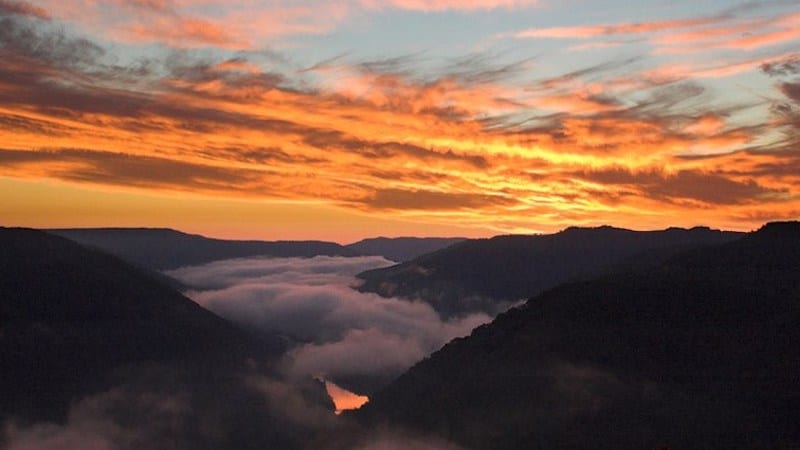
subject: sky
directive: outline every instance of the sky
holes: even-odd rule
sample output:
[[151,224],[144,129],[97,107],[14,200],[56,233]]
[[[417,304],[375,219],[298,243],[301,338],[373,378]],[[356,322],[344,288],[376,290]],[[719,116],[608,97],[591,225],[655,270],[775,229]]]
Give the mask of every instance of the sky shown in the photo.
[[800,219],[800,7],[795,0],[736,1],[441,0],[237,1],[199,0],[0,0],[0,224],[37,227],[162,226],[227,238],[356,240],[368,236],[432,235],[485,236],[507,233],[553,232],[571,226],[608,224],[636,229],[702,225],[748,231],[769,220]]

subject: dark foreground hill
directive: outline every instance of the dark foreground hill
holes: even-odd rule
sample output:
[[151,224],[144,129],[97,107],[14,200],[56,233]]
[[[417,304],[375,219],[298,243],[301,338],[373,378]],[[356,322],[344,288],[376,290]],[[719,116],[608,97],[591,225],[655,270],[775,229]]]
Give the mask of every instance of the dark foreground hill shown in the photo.
[[489,239],[468,240],[395,266],[367,271],[357,275],[364,281],[359,290],[389,296],[421,299],[430,303],[444,317],[475,311],[495,313],[506,309],[509,303],[524,299],[572,279],[615,270],[628,265],[652,264],[676,252],[694,247],[728,242],[741,237],[741,233],[723,232],[701,227],[690,229],[671,228],[663,231],[640,232],[604,226],[597,228],[570,228],[558,233],[547,235],[519,235],[499,236]]
[[365,239],[345,246],[361,255],[377,255],[382,256],[393,261],[402,262],[408,261],[418,257],[450,246],[465,241],[467,238],[431,238],[403,237],[393,238],[380,237],[376,238]]
[[[259,369],[284,351],[282,342],[249,335],[140,270],[110,255],[84,248],[66,239],[34,230],[0,228],[0,423],[7,418],[26,425],[45,420],[61,423],[83,418],[79,426],[101,431],[116,430],[116,438],[124,437],[124,448],[154,444],[137,441],[146,430],[137,418],[152,422],[165,413],[171,420],[151,425],[166,433],[155,448],[290,448],[302,435],[269,407],[270,396],[242,382],[250,378],[257,385],[278,386],[284,394],[291,389],[270,378],[271,371]],[[102,404],[102,414],[89,420],[82,415],[86,409],[96,410]],[[330,401],[312,387],[308,394],[324,403]],[[113,426],[94,426],[104,420],[113,421]],[[72,411],[76,405],[83,405],[80,414]]]
[[795,449],[800,447],[800,382],[800,229],[800,223],[773,223],[732,243],[690,251],[673,257],[658,266],[560,286],[529,300],[525,305],[501,315],[491,324],[476,329],[469,338],[457,339],[417,365],[375,396],[356,415],[365,422],[401,424],[418,432],[432,432],[472,449],[532,449],[536,448],[611,449],[649,449],[774,448]]
[[215,239],[168,229],[144,228],[90,228],[86,229],[60,229],[46,230],[50,233],[64,237],[86,246],[96,248],[110,253],[139,266],[154,270],[168,270],[186,266],[204,264],[212,261],[231,258],[257,256],[290,257],[311,257],[319,255],[334,256],[356,256],[357,252],[335,243],[320,241],[243,241]]

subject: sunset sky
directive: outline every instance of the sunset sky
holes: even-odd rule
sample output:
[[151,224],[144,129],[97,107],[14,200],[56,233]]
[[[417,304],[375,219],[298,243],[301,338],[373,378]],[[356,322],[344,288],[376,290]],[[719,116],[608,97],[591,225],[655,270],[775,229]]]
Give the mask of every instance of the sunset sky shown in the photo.
[[749,231],[767,220],[800,219],[800,6],[797,1],[664,0],[441,0],[238,1],[204,0],[0,0],[0,225],[41,227],[162,226],[227,238],[295,239],[310,238],[349,242],[368,236],[427,235],[487,236],[504,233],[552,232],[573,225],[611,225],[639,229],[702,225]]

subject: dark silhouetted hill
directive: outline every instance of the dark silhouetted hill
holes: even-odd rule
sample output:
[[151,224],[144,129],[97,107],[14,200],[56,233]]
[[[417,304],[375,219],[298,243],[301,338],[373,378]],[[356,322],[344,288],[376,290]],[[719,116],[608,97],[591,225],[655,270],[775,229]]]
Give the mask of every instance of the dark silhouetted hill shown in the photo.
[[800,382],[800,222],[772,223],[734,242],[691,250],[671,257],[654,267],[561,285],[527,301],[525,305],[498,316],[491,324],[477,328],[469,337],[454,340],[380,391],[356,415],[366,423],[402,425],[418,432],[432,432],[472,449],[622,449],[799,448]]
[[365,239],[352,244],[345,246],[361,255],[375,255],[382,256],[393,261],[402,262],[409,261],[422,255],[442,249],[466,240],[466,238],[431,238],[403,237],[393,238],[380,237],[376,238]]
[[161,281],[113,256],[85,248],[64,238],[34,230],[0,228],[0,376],[0,417],[11,415],[32,420],[55,419],[63,416],[70,404],[82,396],[108,387],[113,371],[150,364],[168,364],[179,367],[193,367],[197,382],[210,373],[231,375],[225,370],[241,365],[247,358],[265,362],[283,353],[283,343],[278,340],[249,335],[173,290]]
[[85,246],[96,248],[108,252],[136,265],[154,270],[168,270],[186,266],[202,264],[217,260],[241,257],[260,256],[287,257],[311,257],[319,255],[336,256],[357,256],[355,252],[336,243],[319,241],[244,241],[215,239],[168,229],[134,228],[88,228],[86,229],[54,229],[47,232],[67,238]]
[[483,239],[468,240],[391,267],[367,271],[357,275],[364,280],[359,290],[389,296],[421,299],[430,303],[444,317],[475,311],[494,313],[504,310],[509,304],[531,296],[570,280],[659,262],[676,252],[699,246],[723,243],[739,238],[740,233],[718,231],[702,227],[688,229],[672,228],[661,231],[640,232],[603,226],[596,228],[570,228],[551,235],[512,235]]

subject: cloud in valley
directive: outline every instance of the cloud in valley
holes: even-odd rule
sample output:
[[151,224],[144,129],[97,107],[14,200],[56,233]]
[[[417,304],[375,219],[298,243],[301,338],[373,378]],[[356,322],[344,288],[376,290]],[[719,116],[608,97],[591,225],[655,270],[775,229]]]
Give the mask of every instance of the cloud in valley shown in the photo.
[[258,330],[285,334],[300,343],[289,354],[290,370],[295,374],[325,377],[337,381],[371,376],[386,382],[454,338],[468,334],[473,328],[490,320],[490,316],[479,314],[443,321],[429,304],[357,292],[351,287],[356,281],[354,275],[364,270],[386,266],[392,264],[381,257],[362,257],[350,258],[319,256],[312,258],[253,258],[229,260],[175,270],[167,273],[194,288],[188,295],[203,306],[232,321]]

